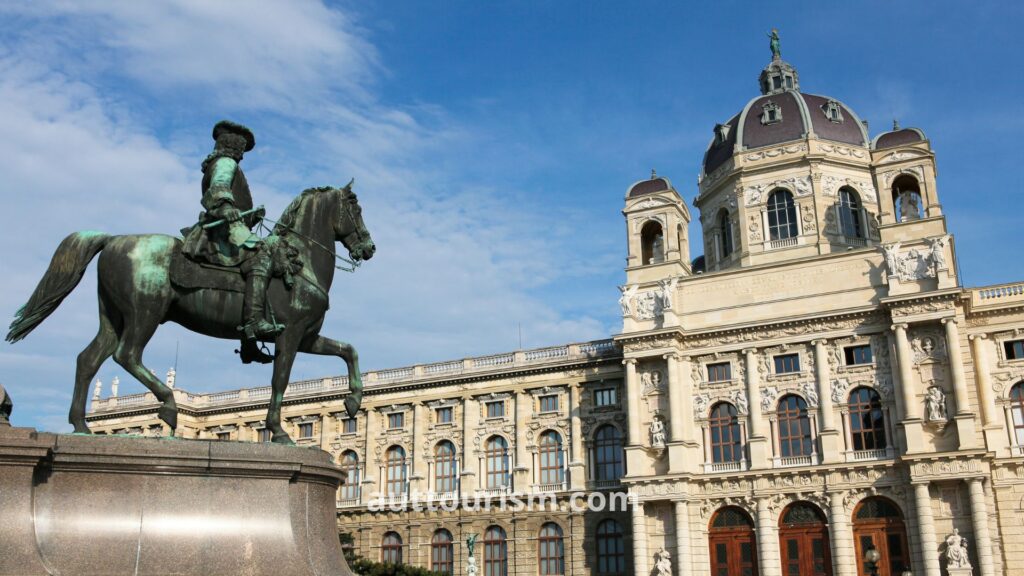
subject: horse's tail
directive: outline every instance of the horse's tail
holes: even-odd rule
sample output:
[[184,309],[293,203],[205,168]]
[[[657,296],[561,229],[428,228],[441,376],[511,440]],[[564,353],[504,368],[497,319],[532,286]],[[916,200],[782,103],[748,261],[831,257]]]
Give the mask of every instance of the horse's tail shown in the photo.
[[72,233],[63,240],[55,252],[48,268],[28,301],[16,314],[5,340],[13,343],[21,340],[53,313],[66,296],[70,294],[80,281],[92,259],[101,251],[112,236],[98,232],[84,231]]

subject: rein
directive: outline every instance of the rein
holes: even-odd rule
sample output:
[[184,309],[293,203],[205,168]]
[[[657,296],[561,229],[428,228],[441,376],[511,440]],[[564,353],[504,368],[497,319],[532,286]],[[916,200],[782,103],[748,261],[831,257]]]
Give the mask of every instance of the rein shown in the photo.
[[325,252],[330,254],[336,259],[348,264],[348,267],[336,264],[334,267],[338,270],[354,273],[356,269],[361,266],[360,262],[349,259],[339,255],[332,249],[325,246],[314,239],[305,235],[297,230],[293,227],[267,217],[263,217],[262,220],[268,221],[276,226],[280,226],[299,237],[309,242],[314,246],[319,248]]

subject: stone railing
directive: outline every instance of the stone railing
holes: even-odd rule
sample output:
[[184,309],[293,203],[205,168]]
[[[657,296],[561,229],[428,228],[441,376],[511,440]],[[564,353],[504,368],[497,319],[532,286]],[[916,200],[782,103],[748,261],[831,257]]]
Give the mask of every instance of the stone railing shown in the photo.
[[817,465],[817,454],[813,453],[810,455],[802,456],[780,457],[774,459],[775,467],[778,468],[805,466]]
[[739,460],[741,461],[727,462],[713,462],[704,464],[704,469],[705,473],[719,473],[738,472],[746,470],[746,460]]
[[972,306],[1002,306],[1024,302],[1024,283],[1015,283],[1013,284],[1008,284],[975,288],[971,290],[971,296]]
[[880,449],[858,450],[846,452],[847,461],[852,462],[877,460],[892,459],[894,456],[894,451],[890,448],[884,448]]
[[[363,382],[368,389],[460,374],[468,374],[563,362],[582,361],[620,354],[614,341],[609,339],[575,344],[441,362],[367,372],[363,374]],[[181,404],[199,408],[267,400],[271,395],[271,387],[258,387],[203,394],[174,389],[176,401]],[[298,381],[290,383],[285,397],[302,396],[347,389],[349,380],[345,375]],[[93,400],[90,406],[90,412],[103,412],[134,406],[156,404],[156,399],[150,392]]]

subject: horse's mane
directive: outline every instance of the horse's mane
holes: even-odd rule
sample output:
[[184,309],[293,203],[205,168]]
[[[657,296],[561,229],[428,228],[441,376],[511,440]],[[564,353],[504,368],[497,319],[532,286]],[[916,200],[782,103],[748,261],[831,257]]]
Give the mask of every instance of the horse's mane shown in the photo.
[[300,209],[306,201],[306,200],[315,195],[337,190],[336,188],[329,186],[308,188],[295,197],[281,215],[279,222],[275,227],[274,232],[279,234],[284,232],[295,224],[295,220]]

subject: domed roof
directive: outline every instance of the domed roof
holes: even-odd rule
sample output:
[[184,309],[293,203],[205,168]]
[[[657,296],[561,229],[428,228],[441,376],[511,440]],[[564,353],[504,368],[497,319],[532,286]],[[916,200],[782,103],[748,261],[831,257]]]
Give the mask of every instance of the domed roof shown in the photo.
[[736,151],[762,147],[800,140],[812,131],[817,138],[859,146],[867,146],[869,141],[867,130],[857,115],[843,103],[831,97],[804,93],[800,91],[798,72],[790,64],[776,57],[760,72],[759,81],[762,95],[751,99],[741,111],[727,122],[715,126],[715,136],[709,145],[704,158],[703,173],[708,174],[726,162]]
[[671,183],[668,178],[657,176],[653,174],[651,178],[646,180],[642,180],[635,183],[630,187],[627,193],[627,198],[634,198],[655,193],[667,191],[672,189]]
[[875,137],[872,143],[872,148],[877,149],[889,148],[928,140],[923,131],[917,128],[910,127],[900,129],[898,125],[894,125],[894,130],[882,133]]

